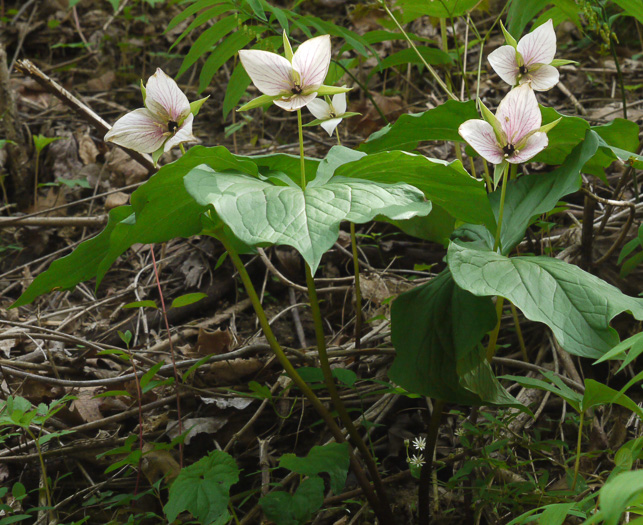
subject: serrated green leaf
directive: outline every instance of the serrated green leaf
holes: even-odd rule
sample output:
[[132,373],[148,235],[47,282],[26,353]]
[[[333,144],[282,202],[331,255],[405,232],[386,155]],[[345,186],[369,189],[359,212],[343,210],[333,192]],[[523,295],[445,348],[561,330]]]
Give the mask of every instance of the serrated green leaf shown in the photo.
[[177,308],[189,305],[197,302],[203,299],[208,297],[207,294],[201,293],[189,293],[176,298],[172,301],[171,308]]
[[324,499],[324,484],[322,479],[318,477],[313,477],[304,480],[299,486],[294,495],[281,491],[272,492],[261,498],[259,502],[267,518],[272,521],[277,525],[303,525],[308,522],[321,507]]
[[178,515],[185,511],[189,512],[204,525],[209,525],[221,520],[229,520],[230,518],[227,508],[230,497],[229,493],[231,486],[238,481],[240,472],[233,458],[227,453],[215,450],[194,464],[183,468],[170,487],[168,503],[164,507],[164,512],[170,523],[174,522]]
[[284,454],[280,460],[279,466],[305,476],[314,476],[323,472],[329,474],[331,490],[336,494],[340,494],[344,487],[350,463],[349,455],[349,451],[346,443],[332,443],[322,446],[314,446],[310,451],[306,457],[298,457],[293,454]]
[[608,325],[613,317],[627,310],[637,319],[643,320],[643,300],[626,296],[618,289],[573,265],[549,257],[517,257],[509,258],[489,250],[476,249],[459,241],[450,243],[447,260],[455,281],[461,287],[478,296],[501,296],[510,300],[530,320],[544,323],[549,326],[562,348],[574,355],[596,358],[601,356],[618,343],[618,333]]

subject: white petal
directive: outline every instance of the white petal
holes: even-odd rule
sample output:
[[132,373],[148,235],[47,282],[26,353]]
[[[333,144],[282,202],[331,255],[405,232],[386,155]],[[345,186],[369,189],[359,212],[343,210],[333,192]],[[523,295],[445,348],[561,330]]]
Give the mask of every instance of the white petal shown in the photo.
[[540,26],[530,33],[521,38],[517,45],[517,49],[521,54],[524,60],[526,66],[537,63],[544,64],[550,64],[555,57],[556,49],[556,36],[551,18],[548,21]]
[[499,164],[505,161],[502,148],[498,144],[492,126],[488,123],[482,120],[473,119],[467,121],[460,125],[458,132],[471,146],[474,150],[488,161],[494,164]]
[[306,105],[307,109],[311,112],[316,119],[323,120],[330,118],[330,105],[321,98],[315,98]]
[[500,77],[503,81],[512,86],[516,84],[519,68],[516,59],[516,53],[514,48],[509,45],[504,45],[489,54],[488,59],[493,69]]
[[146,98],[145,105],[156,117],[166,122],[170,121],[179,122],[185,119],[190,112],[190,105],[186,96],[180,89],[174,80],[158,68],[155,73],[148,80],[146,87]]
[[311,39],[301,44],[293,56],[292,65],[301,75],[301,86],[304,91],[315,90],[322,84],[327,74],[329,68],[331,57],[331,44],[329,35],[323,35]]
[[347,105],[347,93],[340,93],[332,96],[332,106],[335,111],[335,115],[342,115],[346,113]]
[[320,124],[323,129],[326,130],[330,137],[331,136],[332,136],[335,129],[341,122],[343,118],[336,118],[328,120],[327,120],[323,122]]
[[104,140],[143,153],[151,153],[159,149],[166,139],[163,132],[167,131],[164,122],[160,122],[147,108],[141,108],[133,111],[120,118],[114,125],[110,131],[105,135]]
[[291,91],[294,85],[292,74],[292,65],[287,59],[277,54],[261,50],[240,50],[239,56],[243,66],[257,88],[266,95],[273,96],[279,95]]
[[185,142],[193,142],[197,140],[192,134],[193,115],[190,113],[182,125],[173,136],[170,137],[167,141],[164,146],[164,152],[170,151],[173,147]]
[[303,107],[310,103],[317,96],[316,92],[306,95],[301,94],[299,95],[294,95],[286,99],[278,99],[274,100],[274,104],[288,111],[294,111]]
[[558,83],[559,79],[559,71],[554,67],[550,65],[543,65],[533,71],[529,71],[528,75],[524,76],[521,80],[521,84],[527,81],[531,82],[532,89],[539,91],[545,91],[550,89]]
[[545,132],[536,132],[528,138],[525,146],[506,160],[511,163],[516,164],[526,162],[548,146],[548,138]]
[[506,134],[508,143],[516,144],[529,132],[539,128],[541,125],[542,118],[536,97],[528,82],[510,91],[499,104],[496,115],[502,129]]

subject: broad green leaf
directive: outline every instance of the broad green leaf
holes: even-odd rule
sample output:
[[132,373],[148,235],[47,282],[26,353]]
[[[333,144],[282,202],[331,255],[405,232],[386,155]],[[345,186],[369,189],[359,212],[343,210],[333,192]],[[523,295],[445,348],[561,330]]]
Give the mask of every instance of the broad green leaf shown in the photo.
[[622,515],[632,503],[636,496],[639,496],[643,491],[643,470],[625,472],[615,477],[608,480],[599,492],[599,507],[604,520],[605,525],[617,525]]
[[235,68],[228,83],[223,103],[223,114],[224,118],[227,118],[228,114],[237,106],[241,98],[242,98],[251,82],[250,78],[241,64],[240,62]]
[[[457,286],[447,269],[429,282],[402,294],[393,301],[391,312],[392,341],[396,351],[396,357],[389,371],[389,379],[411,392],[455,403],[468,405],[493,404],[500,399],[493,394],[490,398],[483,399],[461,384],[458,369],[461,363],[467,371],[472,369],[468,356],[472,356],[480,367],[487,363],[483,356],[480,360],[476,347],[482,339],[496,324],[495,308],[490,298],[477,297]],[[492,375],[485,380],[496,384],[496,389],[502,389]]]
[[475,7],[479,3],[479,0],[441,0],[437,1],[417,0],[398,0],[397,4],[402,10],[404,14],[403,19],[404,22],[412,21],[421,16],[426,15],[438,18],[446,18],[462,16]]
[[612,404],[618,404],[637,414],[639,418],[643,417],[643,410],[629,397],[622,392],[613,389],[601,383],[591,379],[585,379],[585,392],[581,404],[581,410],[586,411],[596,406]]
[[178,476],[170,487],[168,503],[164,506],[164,512],[171,524],[181,512],[188,511],[203,525],[209,525],[213,523],[226,523],[231,518],[227,509],[230,497],[229,493],[230,487],[238,482],[240,472],[233,458],[225,452],[215,450],[192,465],[182,469]]
[[340,494],[345,485],[350,462],[349,455],[349,451],[346,443],[333,443],[323,446],[314,446],[310,451],[306,457],[298,457],[293,454],[285,454],[280,458],[279,466],[290,470],[299,474],[311,477],[323,472],[329,474],[331,490],[336,494]]
[[189,305],[197,302],[203,299],[208,297],[207,294],[201,293],[189,293],[176,298],[172,301],[171,308],[177,308]]
[[319,265],[322,256],[338,239],[340,223],[345,220],[357,223],[368,222],[378,215],[400,220],[430,213],[431,206],[420,191],[407,184],[384,184],[341,177],[335,177],[323,185],[308,184],[305,191],[293,184],[279,185],[239,173],[222,173],[203,165],[191,170],[185,177],[185,187],[197,203],[203,206],[212,205],[218,216],[234,233],[239,239],[251,246],[262,244],[278,244],[291,246],[299,251],[314,273]]
[[612,0],[620,7],[630,16],[637,19],[639,23],[643,24],[643,11],[641,8],[640,0]]
[[450,100],[435,108],[418,114],[405,114],[399,117],[397,121],[372,134],[358,149],[366,153],[373,153],[401,149],[407,151],[411,151],[417,148],[418,144],[423,141],[436,140],[444,140],[464,142],[458,133],[458,127],[467,120],[480,118],[476,108],[475,101],[462,102]]
[[450,244],[447,259],[455,281],[459,286],[478,296],[501,296],[508,299],[521,310],[528,319],[548,324],[562,348],[575,355],[598,358],[618,344],[618,333],[608,325],[612,318],[625,311],[629,311],[637,320],[643,320],[643,300],[626,296],[618,289],[573,265],[549,257],[517,257],[509,258],[489,250],[481,250],[457,241]]
[[389,151],[365,156],[355,161],[341,165],[335,171],[335,176],[351,177],[381,183],[404,182],[422,190],[427,198],[444,209],[453,217],[464,222],[484,224],[491,229],[496,226],[483,181],[472,178],[457,160],[450,163],[443,161],[401,151]]
[[[525,232],[534,217],[552,210],[562,197],[579,190],[581,183],[581,170],[588,160],[596,153],[598,146],[598,136],[593,132],[588,130],[584,141],[577,145],[568,156],[562,165],[550,173],[526,175],[507,183],[503,222],[501,233],[501,247],[504,254],[509,253],[524,237]],[[495,215],[498,215],[501,191],[497,190],[488,196]]]
[[[400,65],[413,64],[423,64],[414,49],[408,48],[392,54],[383,59],[376,67],[371,70],[369,77],[382,71],[389,68]],[[432,65],[444,65],[453,63],[451,56],[440,49],[423,46],[415,46],[426,62]]]
[[318,477],[314,477],[303,480],[293,495],[283,491],[274,491],[261,498],[259,502],[266,517],[277,525],[304,525],[309,521],[322,506],[324,498],[324,483],[322,479]]

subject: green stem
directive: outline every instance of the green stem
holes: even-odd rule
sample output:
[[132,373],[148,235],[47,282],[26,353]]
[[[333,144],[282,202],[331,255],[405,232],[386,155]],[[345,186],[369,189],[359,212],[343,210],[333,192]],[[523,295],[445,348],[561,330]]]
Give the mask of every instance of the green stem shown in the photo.
[[418,509],[419,525],[429,525],[430,521],[430,500],[431,478],[433,461],[441,418],[444,410],[445,404],[443,400],[434,400],[433,409],[427,431],[427,440],[425,452],[425,462],[421,469],[418,493]]
[[182,154],[183,155],[185,155],[186,152],[184,147],[183,143],[179,143],[179,147]]
[[47,503],[50,508],[49,513],[53,513],[53,508],[51,495],[49,487],[47,474],[46,467],[44,461],[40,444],[38,439],[29,428],[24,428],[34,442],[36,447],[43,478],[43,485],[47,499]]
[[388,15],[393,21],[405,38],[410,47],[414,50],[422,63],[427,69],[436,81],[438,84],[449,97],[454,100],[458,100],[458,98],[449,88],[446,84],[439,76],[433,67],[426,61],[401,25],[387,6],[386,0],[379,0],[382,6]]
[[297,109],[298,129],[299,140],[300,152],[300,164],[301,184],[302,190],[305,190],[306,186],[305,165],[305,161],[303,139],[303,129],[302,122],[301,109]]
[[581,411],[578,433],[577,445],[576,456],[574,467],[574,471],[572,484],[571,491],[575,490],[579,469],[580,463],[581,449],[582,433],[585,413]]
[[517,177],[517,164],[510,164],[510,180],[515,180]]
[[38,151],[36,156],[35,163],[34,187],[34,207],[37,207],[37,196],[38,184],[39,160],[40,152]]
[[356,313],[355,330],[355,349],[359,350],[361,346],[362,316],[362,300],[360,284],[360,271],[357,247],[357,242],[355,228],[355,224],[350,222],[350,230],[355,282],[355,309]]
[[[341,443],[345,441],[344,435],[331,414],[308,385],[301,377],[287,357],[276,339],[249,275],[238,254],[228,239],[220,232],[219,237],[236,269],[248,294],[265,337],[277,359],[293,382],[302,392],[325,422],[337,442]],[[351,450],[350,454],[351,464],[361,487],[366,497],[382,523],[386,525],[390,525],[394,523],[390,510],[374,492],[372,487],[359,463]]]
[[529,360],[520,324],[516,307],[512,302],[509,302],[511,309],[515,327],[518,338],[522,356],[525,362],[529,362]]
[[509,170],[509,164],[507,164],[503,172],[502,180],[502,184],[500,204],[498,217],[498,221],[496,233],[493,250],[496,251],[500,248],[500,239],[503,217],[507,182],[507,178]]
[[496,325],[490,335],[489,341],[487,349],[486,355],[488,362],[492,362],[491,361],[495,354],[496,346],[497,341],[501,324],[502,312],[503,307],[504,303],[504,297],[498,296],[496,300],[496,307],[497,321]]

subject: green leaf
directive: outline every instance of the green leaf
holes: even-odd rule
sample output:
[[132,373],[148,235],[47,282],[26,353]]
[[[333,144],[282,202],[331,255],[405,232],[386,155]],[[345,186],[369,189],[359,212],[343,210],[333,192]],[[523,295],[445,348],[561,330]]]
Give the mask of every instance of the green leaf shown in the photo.
[[641,9],[640,1],[636,0],[613,0],[615,4],[616,4],[620,7],[630,16],[637,19],[639,23],[643,24],[643,13]]
[[350,462],[348,449],[346,443],[332,443],[322,446],[314,446],[310,451],[306,457],[298,457],[293,454],[284,454],[280,460],[279,466],[290,470],[299,474],[311,477],[323,472],[329,474],[331,490],[336,494],[340,494],[345,485]]
[[55,141],[62,139],[64,137],[48,137],[41,135],[33,135],[33,142],[36,149],[37,153],[40,153],[46,146]]
[[268,22],[267,21],[267,17],[266,17],[264,9],[260,1],[261,0],[246,0],[246,1],[250,6],[252,9],[254,13],[260,20]]
[[246,46],[259,34],[266,29],[262,28],[249,33],[242,31],[237,31],[227,37],[222,43],[217,46],[207,59],[201,70],[199,78],[199,93],[206,89],[219,69],[226,62],[235,55],[238,51]]
[[[624,340],[613,348],[594,363],[597,364],[607,360],[616,359],[624,359],[623,363],[618,371],[622,370],[643,352],[643,332],[642,332]],[[630,351],[627,356],[623,355],[628,348]]]
[[462,102],[450,100],[435,108],[418,114],[405,114],[399,117],[397,121],[372,134],[358,149],[366,153],[372,153],[400,149],[407,151],[411,151],[417,148],[418,144],[423,141],[436,140],[441,140],[463,142],[458,132],[459,126],[467,120],[479,118],[475,101]]
[[[190,5],[183,11],[177,15],[168,23],[165,33],[170,31],[179,24],[193,15],[206,8],[222,3],[221,0],[199,0],[194,3]],[[225,2],[226,4],[229,2]]]
[[293,183],[284,186],[239,173],[220,173],[204,165],[191,170],[184,178],[186,188],[200,206],[212,205],[220,219],[227,225],[239,239],[251,246],[262,244],[281,244],[295,247],[315,272],[323,254],[338,240],[340,222],[346,220],[356,223],[368,222],[379,214],[394,219],[402,219],[429,214],[431,205],[425,201],[422,192],[406,184],[381,184],[335,176],[330,182],[315,185],[315,181],[311,182],[304,191]]
[[5,145],[10,144],[14,145],[16,144],[14,141],[10,140],[0,139],[0,149],[2,149]]
[[208,94],[208,96],[190,103],[190,110],[193,116],[197,116],[202,106],[207,100],[210,96]]
[[601,383],[591,379],[585,379],[585,390],[581,404],[581,411],[587,411],[596,406],[601,406],[611,404],[618,404],[637,414],[640,419],[643,415],[643,410],[629,397],[622,392],[613,389]]
[[207,525],[214,523],[224,523],[231,518],[228,512],[227,508],[230,497],[229,493],[230,487],[238,481],[240,472],[233,458],[225,452],[215,450],[194,464],[183,468],[171,486],[169,492],[169,498],[164,510],[169,522],[173,522],[181,512],[188,511],[202,524]]
[[252,81],[239,61],[233,72],[228,83],[223,103],[223,114],[224,118],[227,118],[228,114],[235,108],[251,83]]
[[[217,18],[218,16],[231,10],[233,6],[228,2],[214,6],[199,14],[179,36],[172,44],[169,49],[170,51],[177,45],[187,36],[197,28]],[[207,1],[211,5],[215,3],[211,0]],[[204,2],[198,2],[191,7],[198,4],[202,4]],[[179,14],[174,20],[180,16]],[[169,31],[169,27],[165,32]],[[190,9],[189,7],[186,11]]]
[[489,250],[481,250],[457,241],[450,244],[447,259],[457,285],[480,297],[498,295],[508,299],[521,310],[528,319],[548,324],[562,348],[572,354],[592,358],[600,357],[618,343],[618,333],[608,325],[613,316],[629,310],[636,319],[643,320],[643,300],[626,296],[618,289],[577,267],[556,259],[545,257],[517,257],[509,258]]
[[523,376],[505,375],[500,378],[510,380],[518,383],[521,387],[536,389],[550,392],[564,400],[579,413],[581,412],[582,395],[568,387],[560,378],[549,371],[544,371],[542,374],[547,380]]
[[203,299],[208,297],[208,295],[203,293],[188,293],[190,294],[185,294],[181,296],[174,299],[171,305],[172,308],[177,308],[189,305],[197,302]]
[[[413,48],[408,48],[386,56],[369,74],[370,77],[386,69],[396,66],[410,64],[424,64]],[[453,60],[449,54],[439,49],[425,46],[415,46],[420,54],[428,64],[435,65],[448,65],[453,64]]]
[[438,1],[416,0],[398,0],[397,5],[400,6],[404,14],[403,21],[406,22],[412,21],[420,16],[426,15],[438,18],[446,18],[462,16],[475,7],[479,3],[479,0],[442,0]]
[[[391,311],[392,341],[396,351],[396,357],[389,371],[390,379],[410,392],[444,400],[449,402],[468,405],[506,403],[501,387],[490,372],[485,358],[478,353],[477,346],[487,332],[496,325],[495,309],[491,299],[477,297],[457,286],[448,270],[444,270],[437,277],[426,283],[400,295],[393,303]],[[480,389],[485,395],[484,399],[461,384],[459,371],[467,376],[472,387],[476,375],[474,371],[479,368],[478,375],[490,388]],[[489,371],[486,375],[484,369]]]
[[144,300],[140,301],[137,301],[129,303],[123,306],[124,309],[143,307],[147,307],[157,309],[158,307],[155,302],[156,301],[150,300]]
[[643,470],[625,472],[615,477],[608,480],[599,492],[599,507],[604,520],[605,525],[617,525],[622,515],[633,502],[633,500],[643,492]]
[[508,21],[507,28],[514,37],[518,38],[523,34],[528,23],[536,18],[536,15],[550,3],[550,0],[512,0],[507,13],[507,19]]
[[272,492],[261,498],[259,502],[266,517],[277,525],[303,525],[308,522],[321,507],[324,499],[324,484],[322,479],[318,477],[313,477],[304,480],[297,489],[294,495],[281,491]]

